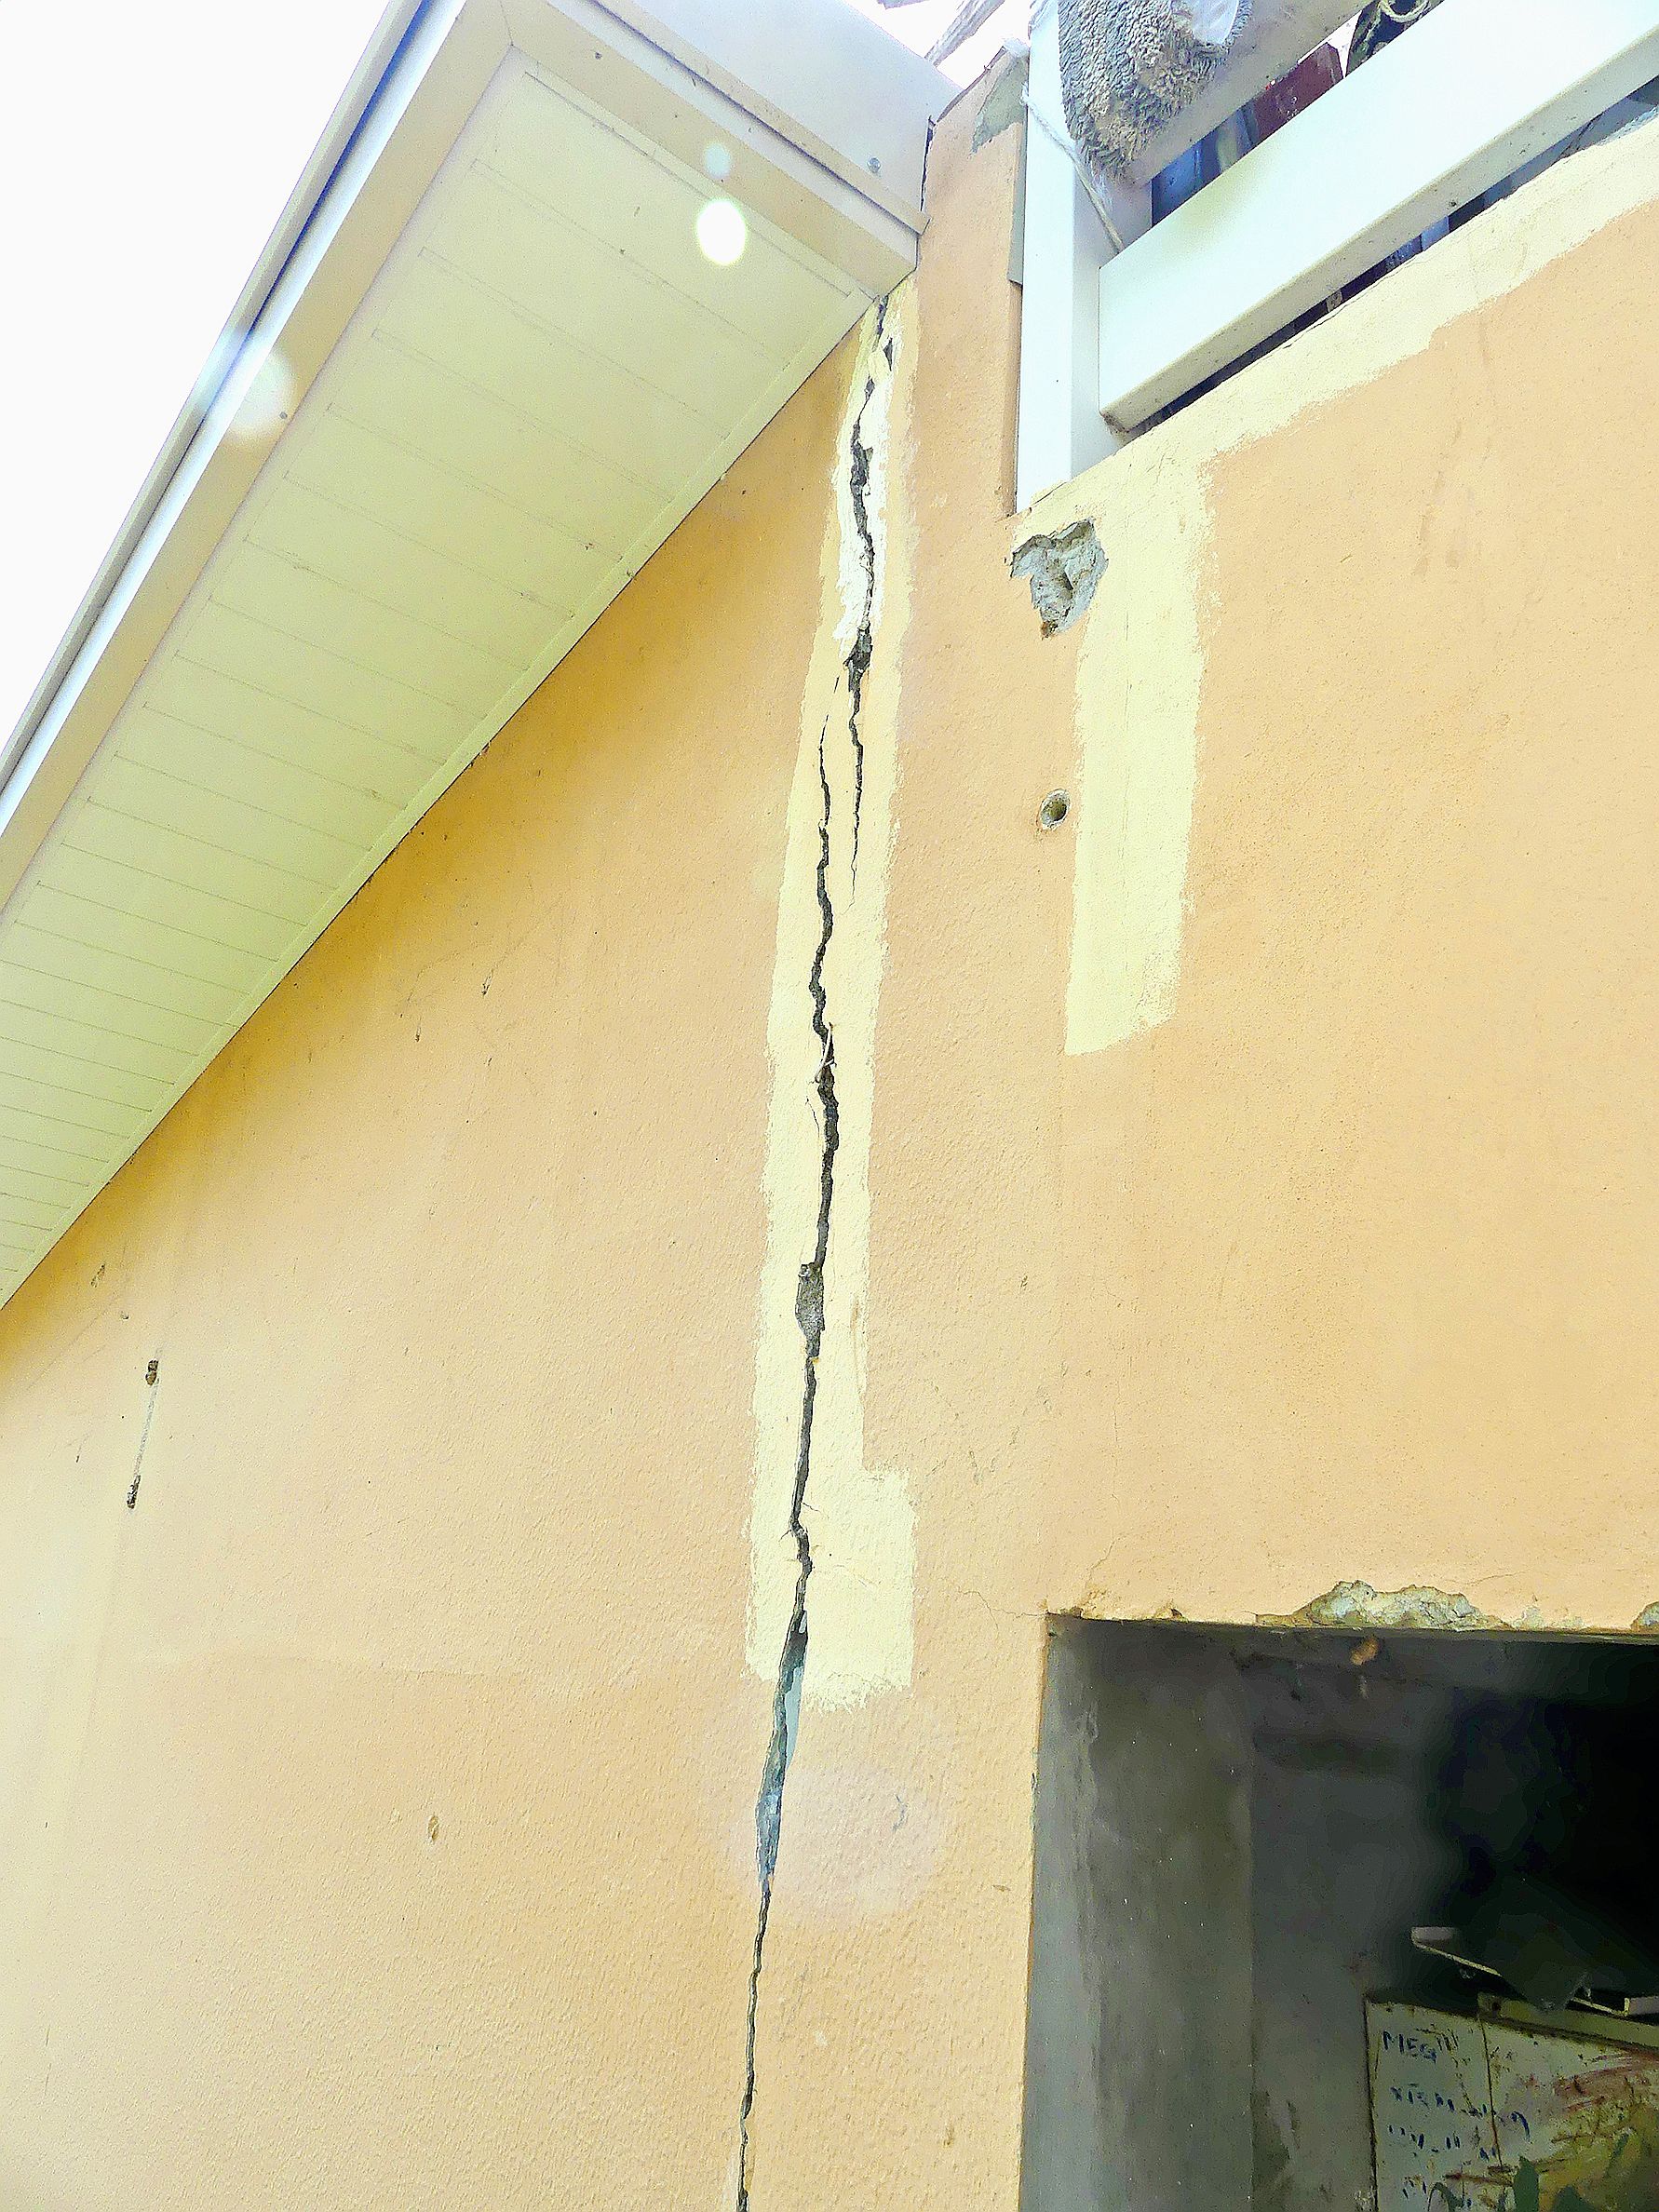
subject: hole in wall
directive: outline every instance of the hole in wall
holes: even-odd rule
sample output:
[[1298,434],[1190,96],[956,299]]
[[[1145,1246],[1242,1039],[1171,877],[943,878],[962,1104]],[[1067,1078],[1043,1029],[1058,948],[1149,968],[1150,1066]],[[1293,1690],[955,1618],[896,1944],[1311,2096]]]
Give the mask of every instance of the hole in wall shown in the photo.
[[1413,1631],[1253,1630],[1069,1621],[1053,1625],[1039,1761],[1022,2212],[1182,2205],[1198,2212],[1473,2212],[1530,2203],[1602,2212],[1659,2201],[1659,1649],[1617,1639]]

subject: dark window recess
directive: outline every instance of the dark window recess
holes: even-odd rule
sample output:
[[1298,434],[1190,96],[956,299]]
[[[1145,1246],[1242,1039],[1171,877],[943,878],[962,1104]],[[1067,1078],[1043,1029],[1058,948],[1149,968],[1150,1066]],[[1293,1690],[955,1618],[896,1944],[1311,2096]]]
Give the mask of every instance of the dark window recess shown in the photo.
[[[1659,1649],[1612,1639],[1409,1633],[1383,1636],[1072,1622],[1053,1626],[1039,1761],[1022,2212],[1397,2212],[1659,2208]],[[1400,2033],[1388,2001],[1425,2009],[1424,2081],[1378,2062],[1378,2097],[1393,2100],[1393,2140],[1374,2172],[1370,2039]]]

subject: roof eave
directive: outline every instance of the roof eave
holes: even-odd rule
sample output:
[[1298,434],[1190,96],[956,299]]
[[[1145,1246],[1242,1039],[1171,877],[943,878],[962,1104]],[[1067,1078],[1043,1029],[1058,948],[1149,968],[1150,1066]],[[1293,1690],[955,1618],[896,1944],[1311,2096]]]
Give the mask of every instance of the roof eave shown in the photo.
[[[766,214],[836,257],[874,296],[914,265],[926,133],[957,88],[838,0],[792,0],[802,23],[785,42],[733,0],[394,0],[335,110],[200,379],[22,716],[0,753],[0,907],[10,897],[281,435],[283,422],[254,429],[237,419],[254,376],[278,344],[297,408],[497,71],[515,48],[595,94],[687,159],[698,159],[712,121],[744,141],[750,196]],[[799,58],[808,48],[817,60],[804,74]]]

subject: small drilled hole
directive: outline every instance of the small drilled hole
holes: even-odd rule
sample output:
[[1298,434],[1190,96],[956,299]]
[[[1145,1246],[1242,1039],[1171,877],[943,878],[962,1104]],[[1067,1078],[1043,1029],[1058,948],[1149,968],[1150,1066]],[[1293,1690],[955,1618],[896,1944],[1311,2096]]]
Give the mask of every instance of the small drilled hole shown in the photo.
[[1046,797],[1040,807],[1038,818],[1040,829],[1054,830],[1062,825],[1068,817],[1070,809],[1069,794],[1063,790],[1055,790]]

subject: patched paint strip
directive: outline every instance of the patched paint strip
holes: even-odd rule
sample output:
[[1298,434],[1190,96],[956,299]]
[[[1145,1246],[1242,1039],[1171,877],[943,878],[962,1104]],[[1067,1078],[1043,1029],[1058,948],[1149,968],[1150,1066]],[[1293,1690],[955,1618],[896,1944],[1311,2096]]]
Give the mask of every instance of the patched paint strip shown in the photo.
[[1113,519],[1108,544],[1111,570],[1084,629],[1076,688],[1080,795],[1074,869],[1073,928],[1067,1003],[1067,1051],[1074,1056],[1106,1049],[1171,1018],[1177,998],[1198,748],[1199,689],[1202,671],[1198,566],[1208,523],[1197,476],[1185,472],[1152,482],[1148,495]]
[[1185,886],[1199,746],[1198,719],[1203,645],[1199,588],[1208,524],[1204,489],[1218,455],[1282,430],[1310,408],[1336,398],[1427,348],[1445,327],[1512,291],[1603,228],[1659,198],[1659,125],[1628,133],[1553,168],[1476,223],[1464,227],[1318,325],[1032,506],[1016,523],[1018,538],[1059,531],[1081,516],[1095,519],[1112,567],[1084,629],[1075,698],[1080,793],[1072,941],[1067,989],[1067,1052],[1104,1050],[1171,1018],[1180,981]]
[[810,1653],[800,1693],[808,1705],[854,1706],[880,1690],[908,1687],[912,1670],[914,1536],[909,1485],[903,1474],[864,1466],[863,1398],[870,1206],[869,1177],[875,1044],[897,784],[897,661],[909,608],[909,534],[894,524],[891,454],[906,435],[905,362],[914,354],[908,286],[864,326],[837,449],[833,508],[822,554],[823,611],[803,703],[789,813],[768,1032],[773,1076],[765,1176],[768,1235],[762,1284],[754,1387],[755,1456],[747,1661],[758,1676],[774,1678],[795,1605],[799,1564],[790,1512],[802,1419],[801,1268],[814,1248],[823,1140],[816,1094],[821,1057],[805,987],[823,924],[816,883],[824,820],[830,827],[825,888],[835,920],[821,965],[827,1023],[833,1037],[837,1123],[831,1224],[823,1272],[806,1523],[811,1541]]

